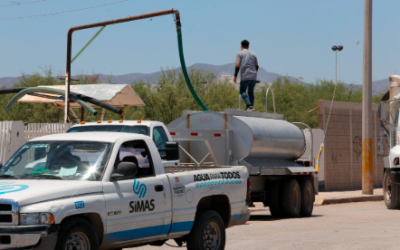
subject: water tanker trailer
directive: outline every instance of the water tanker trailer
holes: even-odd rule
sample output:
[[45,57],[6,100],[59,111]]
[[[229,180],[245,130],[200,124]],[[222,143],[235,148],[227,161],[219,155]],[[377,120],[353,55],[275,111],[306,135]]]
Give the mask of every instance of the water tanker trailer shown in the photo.
[[315,197],[318,192],[318,171],[313,167],[312,148],[308,157],[304,155],[307,147],[312,147],[312,137],[311,130],[302,130],[295,124],[284,120],[283,115],[268,113],[248,112],[230,109],[223,112],[207,112],[185,111],[183,116],[167,125],[173,140],[179,142],[181,148],[180,161],[181,166],[188,165],[195,165],[202,167],[209,165],[243,165],[247,167],[250,174],[251,186],[251,202],[261,202],[270,208],[273,217],[288,217],[311,216]]

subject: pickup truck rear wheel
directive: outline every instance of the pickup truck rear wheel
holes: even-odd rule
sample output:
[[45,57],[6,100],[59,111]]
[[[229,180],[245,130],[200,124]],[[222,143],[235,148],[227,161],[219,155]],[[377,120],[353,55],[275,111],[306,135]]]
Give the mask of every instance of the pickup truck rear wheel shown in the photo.
[[399,209],[400,207],[400,187],[399,185],[392,182],[390,173],[390,169],[385,171],[383,180],[383,184],[384,202],[388,209]]
[[298,217],[300,216],[301,204],[301,192],[299,184],[297,180],[293,179],[289,179],[284,183],[283,192],[283,203],[282,203],[284,211],[286,216],[291,217]]
[[315,200],[315,197],[313,187],[310,180],[305,180],[300,183],[301,197],[301,208],[300,212],[301,216],[308,217],[312,215],[313,208],[313,204]]
[[220,215],[216,211],[210,210],[203,213],[197,217],[192,229],[189,235],[187,242],[187,250],[223,250],[225,247],[226,236],[225,233],[225,226],[223,221]]
[[98,239],[94,229],[90,223],[84,219],[80,218],[74,218],[61,225],[61,228],[58,234],[58,240],[56,250],[98,250],[99,246]]

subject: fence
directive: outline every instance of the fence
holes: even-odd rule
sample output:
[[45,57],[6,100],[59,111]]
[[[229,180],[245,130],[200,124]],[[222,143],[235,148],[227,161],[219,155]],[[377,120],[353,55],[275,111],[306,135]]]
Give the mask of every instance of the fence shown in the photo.
[[53,123],[32,123],[25,126],[22,121],[5,121],[0,123],[0,162],[5,163],[12,155],[13,153],[27,141],[37,137],[53,134],[62,133],[66,132],[73,124]]
[[25,140],[27,141],[34,138],[47,135],[60,133],[64,133],[74,124],[68,123],[69,124],[59,123],[30,123],[25,126],[24,132],[25,136]]
[[25,142],[24,133],[24,125],[22,121],[6,121],[4,122],[0,122],[0,162],[4,163],[5,161],[9,159],[14,152]]

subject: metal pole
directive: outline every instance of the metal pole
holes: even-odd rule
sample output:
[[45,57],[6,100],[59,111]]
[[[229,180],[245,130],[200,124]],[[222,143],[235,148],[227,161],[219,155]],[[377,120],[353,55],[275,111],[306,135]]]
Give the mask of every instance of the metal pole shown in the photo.
[[92,28],[97,27],[103,27],[116,24],[149,18],[166,15],[171,14],[175,15],[175,21],[177,29],[181,27],[179,10],[174,9],[169,10],[140,15],[124,18],[95,23],[85,25],[77,26],[70,28],[67,35],[67,59],[65,85],[66,85],[65,90],[65,111],[64,122],[67,123],[68,119],[69,101],[70,93],[71,61],[72,55],[71,57],[72,47],[72,35],[74,31],[83,30]]
[[372,6],[373,0],[365,0],[364,5],[365,6],[364,13],[364,42],[363,51],[363,89],[362,112],[362,194],[373,195],[373,151],[372,128]]
[[338,51],[337,50],[335,51],[336,55],[335,70],[335,83],[337,86],[337,74],[338,76],[337,71],[337,61]]

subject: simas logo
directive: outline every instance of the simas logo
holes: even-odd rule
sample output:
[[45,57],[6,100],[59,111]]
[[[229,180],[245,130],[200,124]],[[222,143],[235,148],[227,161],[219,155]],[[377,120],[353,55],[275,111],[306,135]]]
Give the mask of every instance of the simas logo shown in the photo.
[[141,183],[135,179],[133,185],[133,191],[135,194],[139,196],[139,198],[144,198],[146,194],[147,190],[147,188],[145,184],[143,183]]
[[155,209],[154,200],[153,198],[152,200],[148,200],[132,201],[129,203],[130,209],[129,213],[140,212],[152,211]]
[[[140,212],[152,211],[155,209],[154,200],[155,199],[150,199],[152,200],[145,200],[131,201],[129,204],[130,209],[129,213]],[[135,179],[133,185],[133,191],[138,197],[140,199],[145,197],[147,191],[147,187],[144,183],[140,183],[139,181]]]
[[21,191],[26,189],[30,187],[27,185],[22,184],[18,184],[14,182],[0,182],[0,195],[9,193]]

